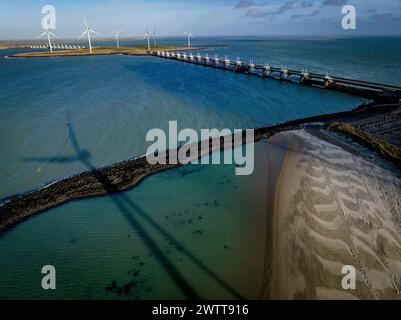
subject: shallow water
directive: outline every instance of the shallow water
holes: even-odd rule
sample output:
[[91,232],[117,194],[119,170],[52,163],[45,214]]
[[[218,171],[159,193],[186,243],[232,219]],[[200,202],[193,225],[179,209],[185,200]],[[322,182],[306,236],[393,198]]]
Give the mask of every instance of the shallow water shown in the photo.
[[[0,236],[0,298],[63,298],[80,299],[95,298],[118,299],[172,299],[197,297],[208,298],[224,298],[257,297],[262,283],[257,280],[263,274],[266,225],[266,206],[257,193],[251,191],[258,187],[254,176],[241,177],[233,175],[235,165],[221,165],[199,166],[191,165],[149,177],[139,187],[120,195],[90,199],[69,203],[32,218]],[[53,291],[42,290],[40,286],[41,276],[40,270],[44,264],[55,265],[57,272],[57,289]],[[105,289],[114,279],[121,288],[132,280],[136,283],[130,293],[109,292]]]

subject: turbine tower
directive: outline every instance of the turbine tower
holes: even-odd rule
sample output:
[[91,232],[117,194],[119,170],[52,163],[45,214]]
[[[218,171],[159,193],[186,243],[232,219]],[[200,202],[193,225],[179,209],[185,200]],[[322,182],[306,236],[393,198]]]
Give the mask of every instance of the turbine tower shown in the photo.
[[144,37],[144,40],[148,39],[147,40],[148,51],[150,51],[151,46],[150,45],[150,37],[152,36],[152,32],[151,34],[147,29]]
[[190,30],[188,30],[188,31],[184,33],[186,35],[188,43],[188,48],[191,48],[191,38],[193,38],[193,36]]
[[47,30],[37,37],[40,38],[41,38],[41,37],[46,35],[47,36],[50,52],[53,53],[53,49],[51,41],[51,37],[49,36],[52,36],[56,38],[58,37],[48,29],[49,30]]
[[93,30],[88,26],[85,16],[84,17],[84,23],[86,28],[84,32],[83,32],[79,38],[80,39],[85,35],[87,34],[88,38],[89,48],[91,54],[92,52],[91,37],[90,33],[92,33],[100,35],[101,34]]
[[119,37],[118,36],[122,31],[121,30],[116,32],[114,31],[112,32],[115,32],[115,36],[117,48],[121,47],[119,45]]
[[157,45],[156,36],[156,30],[154,29],[152,33],[154,42],[154,47],[158,46]]

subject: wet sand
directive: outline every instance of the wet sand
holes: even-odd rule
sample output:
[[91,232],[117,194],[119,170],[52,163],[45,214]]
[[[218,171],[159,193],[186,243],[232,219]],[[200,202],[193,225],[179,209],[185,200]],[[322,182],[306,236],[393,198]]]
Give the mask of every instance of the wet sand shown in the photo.
[[[285,156],[275,192],[274,210],[267,214],[272,216],[271,241],[271,251],[265,258],[270,261],[266,274],[268,286],[264,298],[284,299],[401,299],[401,214],[399,209],[401,202],[401,173],[393,165],[375,157],[369,151],[342,136],[319,129],[308,129],[278,133],[270,141],[278,146],[288,144],[289,149]],[[344,290],[341,285],[342,277],[341,270],[344,265],[353,265],[357,274],[356,290]]]

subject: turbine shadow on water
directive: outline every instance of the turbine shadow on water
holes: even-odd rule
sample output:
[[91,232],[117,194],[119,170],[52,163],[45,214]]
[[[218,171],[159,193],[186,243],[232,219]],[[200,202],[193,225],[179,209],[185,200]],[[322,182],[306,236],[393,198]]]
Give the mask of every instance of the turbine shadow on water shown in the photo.
[[28,157],[22,158],[22,161],[52,163],[67,163],[79,161],[89,170],[93,172],[98,180],[104,187],[110,195],[111,199],[120,212],[150,250],[185,296],[189,299],[202,299],[195,290],[188,282],[164,253],[157,243],[138,221],[137,216],[149,223],[157,232],[167,239],[196,265],[234,297],[238,299],[245,299],[238,292],[222,279],[212,270],[196,257],[149,215],[123,192],[119,191],[117,187],[110,181],[110,179],[97,169],[90,161],[91,155],[88,150],[82,150],[79,145],[72,123],[67,115],[68,121],[66,123],[70,140],[75,152],[74,156],[36,157]]

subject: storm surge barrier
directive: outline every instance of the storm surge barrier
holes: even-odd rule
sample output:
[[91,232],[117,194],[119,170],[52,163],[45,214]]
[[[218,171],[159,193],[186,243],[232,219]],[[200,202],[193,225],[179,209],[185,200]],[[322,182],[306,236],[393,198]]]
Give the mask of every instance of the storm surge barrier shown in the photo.
[[222,59],[216,55],[210,58],[208,54],[202,55],[199,53],[195,55],[191,53],[164,51],[159,51],[155,52],[151,52],[151,55],[162,58],[219,69],[247,74],[272,79],[292,82],[299,84],[334,90],[356,95],[384,102],[399,102],[401,98],[401,87],[393,85],[384,84],[380,83],[334,76],[312,72],[306,70],[300,71],[289,69],[283,66],[279,67],[270,66],[267,62],[265,65],[254,64],[252,60],[248,63],[243,62],[238,58],[231,61],[227,56]]

